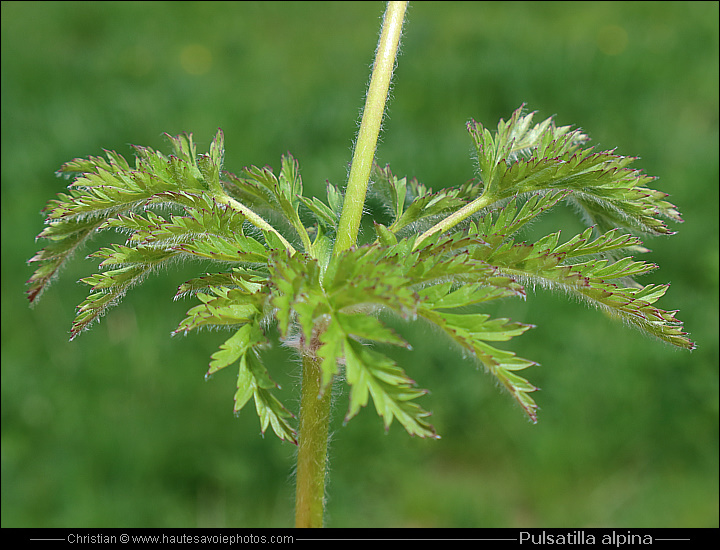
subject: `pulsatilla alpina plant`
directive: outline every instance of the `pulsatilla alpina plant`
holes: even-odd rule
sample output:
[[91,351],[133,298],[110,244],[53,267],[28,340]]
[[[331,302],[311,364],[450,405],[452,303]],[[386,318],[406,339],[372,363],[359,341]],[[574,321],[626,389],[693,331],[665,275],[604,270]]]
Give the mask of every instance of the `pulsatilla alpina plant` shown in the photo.
[[[526,281],[567,291],[664,341],[690,350],[693,346],[674,314],[654,307],[669,285],[638,285],[631,280],[658,267],[654,264],[635,260],[629,255],[642,250],[641,241],[622,228],[658,235],[672,234],[659,217],[682,221],[675,207],[665,200],[666,194],[645,186],[654,179],[628,167],[635,159],[583,148],[588,136],[567,126],[557,128],[551,118],[532,126],[533,113],[524,116],[519,108],[507,122],[501,121],[495,135],[474,120],[466,125],[476,148],[479,178],[458,187],[435,192],[414,180],[408,181],[377,165],[371,192],[389,209],[390,225],[375,223],[377,238],[372,244],[354,247],[335,257],[331,255],[343,200],[342,192],[328,183],[327,202],[305,198],[297,161],[289,155],[282,157],[279,175],[270,168],[247,167],[239,176],[222,170],[225,143],[219,130],[207,154],[198,156],[191,134],[170,138],[175,154],[170,156],[139,146],[134,168],[118,154],[74,160],[63,165],[59,173],[79,173],[68,192],[47,204],[47,226],[39,236],[52,242],[29,261],[41,264],[29,281],[28,297],[34,302],[69,256],[95,232],[111,228],[131,234],[126,243],[98,250],[89,257],[100,258],[103,271],[81,280],[92,288],[80,307],[70,333],[73,339],[153,271],[176,258],[202,258],[230,268],[187,281],[179,287],[176,297],[195,294],[200,303],[190,309],[174,333],[209,327],[231,328],[232,335],[211,358],[208,376],[231,365],[239,365],[235,411],[253,398],[264,432],[269,425],[281,439],[297,440],[290,413],[272,393],[275,385],[260,357],[269,324],[275,322],[285,343],[320,362],[323,390],[342,372],[350,388],[349,420],[371,399],[387,428],[396,418],[411,435],[437,436],[416,399],[424,394],[395,362],[370,344],[409,345],[376,316],[388,310],[407,320],[427,319],[481,362],[509,391],[532,420],[536,421],[535,387],[517,373],[534,364],[496,345],[528,330],[530,325],[468,311],[464,307],[512,296],[524,298]],[[563,201],[574,206],[592,226],[563,243],[557,231],[531,244],[515,240],[521,227]],[[154,212],[174,207],[183,214],[166,216]],[[311,227],[302,220],[305,212],[312,216]]]
[[[535,363],[506,349],[502,343],[529,330],[531,325],[482,313],[477,308],[493,300],[512,297],[524,299],[526,283],[563,290],[662,340],[684,349],[694,348],[674,313],[654,306],[669,286],[661,284],[638,285],[633,279],[658,267],[631,257],[645,250],[636,234],[665,235],[672,233],[660,218],[683,221],[664,193],[647,187],[653,179],[630,166],[637,159],[586,147],[588,137],[578,129],[556,126],[551,117],[537,124],[520,107],[493,132],[473,120],[466,125],[476,151],[477,177],[460,186],[437,191],[392,173],[389,167],[373,166],[372,184],[353,185],[354,162],[345,192],[328,183],[326,200],[305,197],[298,162],[291,155],[282,156],[279,171],[251,166],[237,175],[223,170],[224,136],[219,130],[206,154],[198,155],[191,134],[171,137],[172,155],[137,146],[134,167],[117,153],[69,161],[59,173],[76,175],[68,191],[48,203],[46,227],[39,236],[51,242],[29,261],[39,265],[29,281],[28,297],[34,303],[72,253],[99,231],[115,230],[128,235],[127,242],[100,249],[90,256],[100,259],[100,272],[81,280],[91,288],[88,297],[80,305],[70,333],[74,339],[148,275],[178,259],[202,259],[217,266],[215,271],[181,284],[175,297],[193,295],[198,299],[173,333],[183,333],[207,327],[226,328],[231,334],[210,359],[208,375],[231,366],[238,369],[235,412],[253,399],[263,433],[270,427],[279,438],[299,443],[297,525],[321,525],[329,397],[334,379],[343,378],[350,387],[346,421],[353,417],[371,400],[387,429],[395,419],[413,436],[438,437],[418,399],[426,393],[383,350],[384,345],[411,346],[382,320],[387,312],[410,322],[422,319],[438,328],[499,380],[534,423],[537,407],[531,395],[537,388],[519,374]],[[297,429],[292,412],[282,404],[261,353],[275,324],[283,342],[297,351],[303,362],[301,412]],[[589,226],[581,233],[561,242],[559,231],[528,244],[517,235],[527,224],[562,203],[572,206]],[[375,240],[358,247],[357,231],[367,193],[383,205],[384,219],[374,220]],[[391,74],[403,14],[395,15],[395,49],[383,70],[380,46],[356,149],[356,156],[373,98],[376,72]],[[387,90],[386,81],[375,129],[376,140]],[[303,442],[314,441],[314,450],[303,453]],[[371,161],[376,142],[369,146]]]

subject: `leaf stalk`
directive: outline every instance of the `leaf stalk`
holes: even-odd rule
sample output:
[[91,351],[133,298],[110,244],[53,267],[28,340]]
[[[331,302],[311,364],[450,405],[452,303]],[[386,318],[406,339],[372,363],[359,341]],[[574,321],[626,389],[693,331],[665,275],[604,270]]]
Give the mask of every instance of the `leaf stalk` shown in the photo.
[[248,221],[258,228],[275,234],[287,249],[291,256],[297,251],[283,236],[279,231],[252,210],[223,192],[222,194],[215,194],[214,199],[219,203],[227,205],[244,215]]
[[482,195],[447,217],[420,235],[413,245],[413,250],[417,249],[421,243],[434,234],[438,232],[443,232],[450,229],[494,202],[493,198],[487,195]]

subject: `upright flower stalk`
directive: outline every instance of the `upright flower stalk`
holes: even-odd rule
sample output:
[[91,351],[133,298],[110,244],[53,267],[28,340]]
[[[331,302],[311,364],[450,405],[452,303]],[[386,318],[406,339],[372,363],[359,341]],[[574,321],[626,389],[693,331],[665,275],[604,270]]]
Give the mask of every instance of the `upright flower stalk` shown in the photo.
[[360,127],[357,138],[341,215],[338,227],[338,234],[334,249],[336,255],[356,244],[356,240],[362,215],[368,183],[383,117],[384,110],[397,54],[407,2],[392,2],[388,2],[369,87]]
[[[337,239],[332,253],[337,255],[355,244],[363,211],[368,184],[399,44],[407,2],[388,2],[360,127],[355,146],[342,212],[338,224]],[[323,521],[328,429],[330,416],[331,386],[322,391],[320,362],[312,350],[303,360],[303,376],[299,425],[296,491],[296,527],[323,527]]]

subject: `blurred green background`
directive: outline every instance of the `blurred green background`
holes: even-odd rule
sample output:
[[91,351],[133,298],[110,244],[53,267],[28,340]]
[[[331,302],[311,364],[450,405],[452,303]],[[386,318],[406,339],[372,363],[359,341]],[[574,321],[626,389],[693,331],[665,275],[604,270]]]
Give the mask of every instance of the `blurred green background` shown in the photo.
[[[327,521],[328,526],[517,527],[718,527],[718,6],[717,2],[415,3],[411,5],[378,160],[435,188],[462,183],[474,174],[465,122],[471,117],[491,127],[524,102],[541,116],[582,127],[598,146],[643,158],[637,165],[653,176],[687,219],[676,236],[645,241],[661,269],[641,279],[645,283],[673,283],[660,307],[676,310],[699,347],[692,354],[649,339],[564,296],[532,291],[526,302],[506,300],[491,312],[538,325],[507,347],[543,365],[525,372],[539,387],[540,422],[534,426],[492,380],[432,333],[403,329],[417,353],[398,356],[413,379],[433,392],[422,399],[443,439],[435,442],[410,437],[395,423],[387,434],[371,408],[342,427],[348,391],[339,391],[333,424]],[[192,302],[171,300],[178,283],[203,271],[197,263],[157,277],[129,293],[123,303],[73,343],[67,342],[75,308],[87,291],[74,281],[93,272],[95,264],[76,258],[33,310],[22,294],[32,269],[24,263],[39,249],[43,205],[68,183],[52,174],[65,161],[112,149],[130,157],[130,142],[169,151],[163,133],[193,132],[202,152],[220,126],[226,137],[226,169],[237,172],[248,164],[279,166],[280,155],[290,150],[299,160],[307,191],[321,195],[326,180],[343,185],[384,6],[380,3],[2,2],[2,526],[72,527],[292,526],[294,446],[261,435],[252,406],[233,417],[234,374],[229,370],[203,382],[209,357],[226,336],[212,332],[172,339],[168,337]],[[287,403],[297,408],[298,364],[277,348],[266,359]],[[581,228],[572,215],[559,209],[534,226],[536,235],[562,226],[566,240]]]

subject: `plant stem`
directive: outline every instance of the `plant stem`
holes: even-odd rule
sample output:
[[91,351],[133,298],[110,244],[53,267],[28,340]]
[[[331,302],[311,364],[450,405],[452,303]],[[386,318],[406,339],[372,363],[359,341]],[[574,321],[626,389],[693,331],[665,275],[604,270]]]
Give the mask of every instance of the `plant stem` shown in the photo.
[[390,1],[387,6],[380,39],[378,45],[370,84],[368,90],[360,128],[358,133],[342,211],[338,226],[337,239],[334,250],[335,255],[355,245],[363,211],[368,183],[382,122],[385,105],[395,63],[407,2]]
[[331,396],[331,384],[322,395],[322,373],[320,365],[321,360],[313,353],[303,355],[303,369],[298,448],[296,491],[296,527],[323,527],[325,481]]
[[[407,2],[388,2],[360,127],[357,138],[334,250],[335,255],[355,245],[363,210],[367,188],[398,48]],[[296,527],[323,527],[324,499],[331,397],[331,386],[326,387],[323,394],[321,361],[315,353],[316,347],[311,345],[303,357],[303,371],[299,427],[296,490]]]

